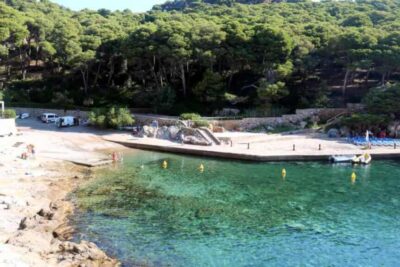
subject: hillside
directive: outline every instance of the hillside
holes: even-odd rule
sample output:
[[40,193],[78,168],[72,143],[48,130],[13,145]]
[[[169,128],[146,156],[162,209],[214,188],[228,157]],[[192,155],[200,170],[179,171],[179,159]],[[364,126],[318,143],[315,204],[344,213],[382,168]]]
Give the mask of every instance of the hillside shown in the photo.
[[285,110],[303,107],[339,106],[349,102],[357,102],[370,88],[397,82],[400,58],[400,3],[391,0],[346,2],[329,1],[319,2],[271,3],[264,1],[176,1],[157,6],[153,10],[143,14],[135,14],[128,10],[113,12],[104,9],[98,11],[84,10],[76,12],[61,7],[46,0],[6,0],[0,2],[0,90],[6,101],[21,104],[30,104],[64,106],[100,106],[113,104],[151,108],[156,112],[176,114],[186,111],[197,111],[208,114],[224,107],[238,108],[253,114],[267,114],[275,110]]

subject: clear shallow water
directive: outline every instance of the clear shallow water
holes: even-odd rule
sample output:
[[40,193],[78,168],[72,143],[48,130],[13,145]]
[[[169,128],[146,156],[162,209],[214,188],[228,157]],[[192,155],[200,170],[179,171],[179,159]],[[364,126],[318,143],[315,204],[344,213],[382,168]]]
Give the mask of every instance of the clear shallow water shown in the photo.
[[[148,152],[141,152],[130,157],[125,157],[124,165],[106,172],[83,188],[77,194],[82,210],[75,219],[79,234],[76,238],[93,241],[110,254],[117,257],[127,266],[346,266],[398,266],[400,261],[400,163],[393,161],[376,161],[369,167],[353,167],[349,165],[333,165],[321,163],[249,163],[217,160]],[[357,174],[357,180],[353,185],[350,178],[353,169]],[[163,160],[167,160],[169,164],[167,171],[160,167]],[[281,177],[282,167],[287,169],[287,179]],[[205,172],[201,173],[197,170],[200,163],[204,164]]]

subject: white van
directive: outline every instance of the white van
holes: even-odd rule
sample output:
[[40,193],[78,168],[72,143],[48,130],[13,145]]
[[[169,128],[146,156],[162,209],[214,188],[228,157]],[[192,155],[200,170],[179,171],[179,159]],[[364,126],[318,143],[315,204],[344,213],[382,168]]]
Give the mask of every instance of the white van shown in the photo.
[[65,116],[63,117],[59,117],[56,121],[56,125],[59,127],[66,127],[75,126],[79,125],[79,122],[77,118],[70,116]]
[[58,118],[58,115],[57,115],[53,113],[43,113],[41,116],[41,121],[45,123],[55,123]]

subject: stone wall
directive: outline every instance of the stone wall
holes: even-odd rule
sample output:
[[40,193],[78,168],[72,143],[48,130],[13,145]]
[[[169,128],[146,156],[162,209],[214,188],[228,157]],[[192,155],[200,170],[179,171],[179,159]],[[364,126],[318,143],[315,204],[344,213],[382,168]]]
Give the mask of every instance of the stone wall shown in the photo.
[[[340,114],[361,108],[359,107],[351,107],[347,108],[301,109],[296,110],[296,114],[290,114],[279,117],[246,118],[239,120],[209,120],[215,126],[221,126],[228,130],[249,129],[262,125],[275,127],[279,125],[290,124],[297,124],[310,118],[315,115],[328,119]],[[167,126],[178,125],[179,117],[148,114],[134,114],[136,123],[140,125],[150,125],[155,120],[157,120],[160,127]],[[30,113],[31,117],[35,117],[39,116],[43,113],[54,113],[60,116],[64,116],[64,109],[48,109],[24,108],[14,107],[17,113],[17,114],[24,113]],[[72,116],[79,116],[83,119],[87,119],[88,115],[88,111],[83,111],[69,110],[65,115]]]
[[279,117],[273,117],[251,118],[244,118],[240,120],[231,120],[213,121],[213,124],[219,126],[223,127],[228,130],[247,129],[251,129],[262,125],[275,127],[279,125],[292,124],[298,124],[301,122],[311,118],[311,117],[316,116],[324,115],[330,118],[334,117],[334,116],[350,110],[346,109],[328,109],[302,109],[296,110],[296,114],[290,114]]
[[3,135],[16,134],[17,132],[15,121],[15,119],[0,119],[0,135]]

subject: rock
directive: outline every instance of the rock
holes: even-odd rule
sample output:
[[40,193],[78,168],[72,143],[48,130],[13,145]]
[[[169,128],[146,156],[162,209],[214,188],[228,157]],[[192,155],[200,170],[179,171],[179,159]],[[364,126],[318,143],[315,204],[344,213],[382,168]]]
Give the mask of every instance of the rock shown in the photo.
[[53,212],[43,210],[42,208],[37,214],[38,215],[45,218],[45,219],[50,220],[53,218],[54,214]]
[[139,134],[140,137],[153,137],[155,136],[156,128],[148,126],[143,126]]
[[70,239],[74,232],[74,229],[66,224],[63,224],[59,226],[53,231],[53,237],[56,238],[57,238],[62,241],[66,241]]
[[169,140],[170,139],[170,135],[168,129],[168,127],[166,126],[162,126],[164,127],[158,128],[156,136],[156,138],[165,140]]
[[212,144],[206,141],[195,136],[185,136],[183,140],[184,145],[185,144],[188,144],[204,146],[208,146],[212,145]]
[[23,230],[33,228],[40,223],[40,217],[39,219],[36,215],[32,217],[24,217],[21,221],[19,225],[18,231],[19,230]]
[[301,121],[300,124],[299,123],[301,129],[305,129],[308,123],[304,121]]
[[175,126],[172,126],[168,127],[169,136],[171,140],[177,140],[178,138],[178,134],[180,130],[179,127]]
[[61,263],[67,266],[66,262],[80,262],[80,266],[104,267],[119,266],[118,262],[115,260],[110,258],[93,243],[89,242],[83,241],[79,244],[68,242],[63,242],[59,245],[59,249],[60,257],[58,258]]
[[338,129],[334,128],[333,128],[329,130],[327,134],[329,138],[336,138],[340,137],[340,134]]

